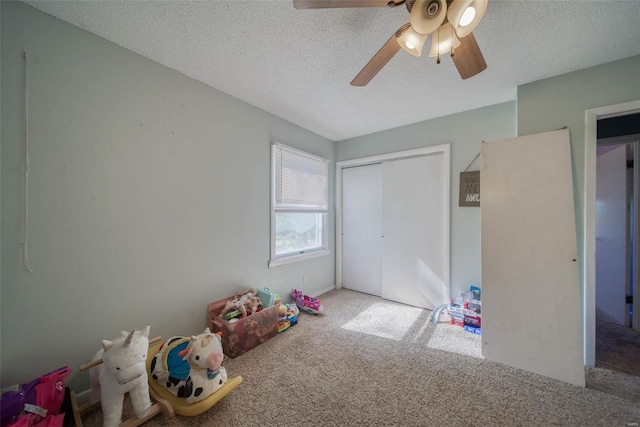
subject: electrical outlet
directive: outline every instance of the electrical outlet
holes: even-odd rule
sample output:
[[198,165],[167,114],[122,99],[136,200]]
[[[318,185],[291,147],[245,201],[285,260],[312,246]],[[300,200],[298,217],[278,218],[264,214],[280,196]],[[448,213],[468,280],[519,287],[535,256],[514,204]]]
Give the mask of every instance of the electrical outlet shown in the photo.
[[308,282],[308,277],[307,275],[303,275],[303,285],[306,285]]

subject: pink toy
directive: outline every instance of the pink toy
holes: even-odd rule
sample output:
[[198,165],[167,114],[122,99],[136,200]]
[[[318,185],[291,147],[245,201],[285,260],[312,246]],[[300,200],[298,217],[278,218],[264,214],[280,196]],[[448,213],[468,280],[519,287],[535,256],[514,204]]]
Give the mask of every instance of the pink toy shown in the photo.
[[298,307],[301,311],[305,311],[311,314],[319,314],[324,310],[319,299],[315,298],[305,295],[299,290],[293,289],[291,296]]

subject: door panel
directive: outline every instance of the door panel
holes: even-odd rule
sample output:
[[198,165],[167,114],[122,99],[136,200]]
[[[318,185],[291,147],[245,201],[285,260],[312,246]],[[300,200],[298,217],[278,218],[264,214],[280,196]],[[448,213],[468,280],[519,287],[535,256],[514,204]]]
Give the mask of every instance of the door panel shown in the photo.
[[381,208],[382,204],[381,191],[381,164],[376,164],[343,169],[343,287],[377,296],[381,296],[381,279],[380,272],[381,250]]
[[382,216],[383,220],[382,271],[382,297],[391,300],[433,310],[437,305],[447,302],[449,297],[448,232],[446,213],[448,204],[448,182],[446,178],[445,155],[441,152],[425,156],[391,161],[382,164]]
[[482,325],[483,355],[488,359],[582,386],[585,385],[580,285],[578,271],[573,187],[569,132],[563,130],[482,144],[481,151],[481,165],[482,200],[481,205],[483,314]]
[[627,242],[627,163],[626,145],[598,148],[598,154],[596,162],[596,307],[617,320],[620,324],[627,325],[625,313],[626,309],[625,298],[626,294]]

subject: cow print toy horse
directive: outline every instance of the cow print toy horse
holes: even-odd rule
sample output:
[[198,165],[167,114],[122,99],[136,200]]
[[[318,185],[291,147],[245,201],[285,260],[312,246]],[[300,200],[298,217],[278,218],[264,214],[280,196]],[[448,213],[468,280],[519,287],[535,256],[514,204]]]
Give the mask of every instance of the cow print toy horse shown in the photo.
[[177,336],[171,338],[162,344],[151,363],[151,374],[153,379],[164,386],[174,395],[181,398],[185,398],[187,403],[191,404],[204,399],[219,389],[227,380],[227,373],[225,368],[221,366],[224,357],[220,335],[211,333],[208,327],[201,335],[186,337]]

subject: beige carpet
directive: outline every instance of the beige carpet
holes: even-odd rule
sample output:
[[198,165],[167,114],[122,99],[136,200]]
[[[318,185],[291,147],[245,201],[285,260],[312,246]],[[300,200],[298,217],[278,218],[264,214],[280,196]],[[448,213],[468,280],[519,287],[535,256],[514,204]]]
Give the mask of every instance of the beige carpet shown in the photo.
[[[236,390],[207,412],[196,417],[179,417],[166,421],[158,416],[144,426],[286,426],[293,425],[316,426],[586,426],[628,426],[640,423],[640,402],[626,393],[623,398],[597,390],[575,386],[484,360],[480,355],[480,338],[448,324],[427,324],[429,312],[347,290],[334,290],[321,297],[326,312],[318,317],[301,312],[299,324],[238,358],[227,361],[226,366],[230,376],[241,375],[245,380]],[[99,426],[101,414],[98,410],[84,417],[85,426]],[[608,378],[609,387],[627,379]]]
[[638,376],[640,376],[640,333],[632,329],[620,324],[613,318],[609,316],[598,308],[596,311],[596,367],[606,368]]

